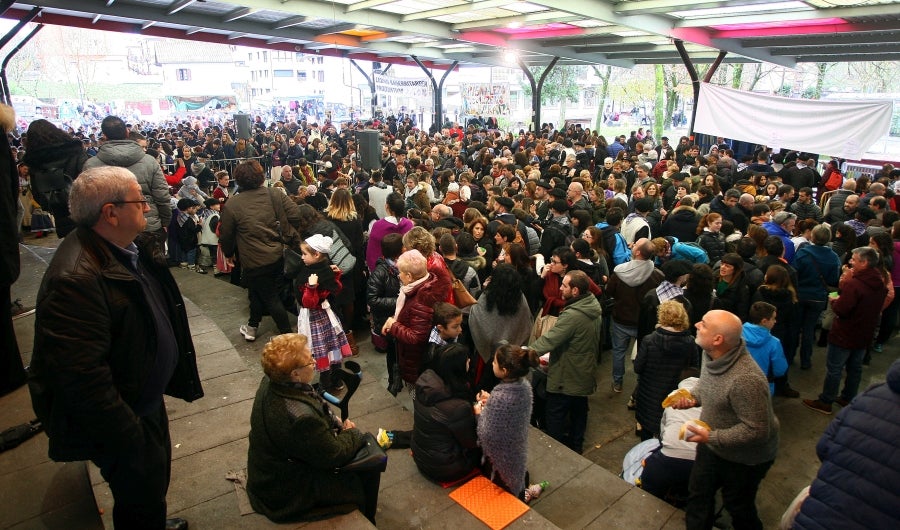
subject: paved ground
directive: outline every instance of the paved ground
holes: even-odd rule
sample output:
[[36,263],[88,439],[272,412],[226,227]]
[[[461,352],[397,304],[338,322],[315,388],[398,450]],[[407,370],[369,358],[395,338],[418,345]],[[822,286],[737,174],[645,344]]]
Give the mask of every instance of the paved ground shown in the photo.
[[[194,404],[168,401],[173,437],[173,480],[169,495],[170,513],[189,517],[193,528],[269,527],[273,525],[259,515],[240,517],[232,488],[223,478],[224,472],[245,466],[250,405],[261,374],[258,357],[266,339],[275,331],[270,319],[264,319],[257,342],[247,344],[236,330],[247,318],[246,292],[212,276],[173,270],[189,305],[192,331],[197,348],[207,396]],[[595,527],[668,528],[683,527],[683,514],[616,479],[624,454],[639,440],[633,435],[634,419],[624,406],[635,380],[629,372],[622,395],[611,392],[611,359],[606,351],[598,378],[599,391],[591,398],[586,448],[583,459],[536,431],[531,432],[529,466],[534,480],[550,480],[552,489],[512,526],[576,528]],[[46,437],[41,435],[0,456],[0,503],[8,508],[0,512],[0,527],[33,528],[72,528],[71,520],[79,520],[78,528],[101,527],[101,522],[89,508],[90,483],[108,526],[111,501],[98,473],[80,464],[56,464],[46,459]],[[813,448],[830,418],[804,409],[799,400],[774,399],[782,430],[779,457],[762,485],[757,501],[765,527],[774,527],[796,492],[811,481],[819,467]],[[478,523],[447,496],[447,492],[423,479],[405,451],[391,451],[390,463],[382,481],[377,525],[385,528],[478,527]],[[411,427],[410,399],[403,394],[394,400],[384,389],[386,378],[383,356],[374,352],[367,340],[361,340],[364,382],[353,401],[350,414],[362,428],[373,431],[380,427]],[[25,305],[32,305],[43,271],[52,254],[56,239],[28,239],[22,249],[23,274],[13,289],[13,298],[21,298]],[[0,399],[0,429],[33,418],[26,390],[21,390]],[[807,397],[815,396],[820,389],[824,368],[824,349],[816,349],[813,371],[791,371],[792,384]],[[880,380],[898,352],[895,340],[864,371],[863,386]],[[16,320],[17,336],[26,364],[30,358],[33,335],[33,316]],[[307,527],[367,528],[369,523],[357,514]]]

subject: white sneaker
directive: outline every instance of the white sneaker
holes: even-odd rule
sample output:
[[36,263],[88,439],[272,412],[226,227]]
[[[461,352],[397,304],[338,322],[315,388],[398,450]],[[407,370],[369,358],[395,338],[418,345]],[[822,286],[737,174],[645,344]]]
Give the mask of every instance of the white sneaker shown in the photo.
[[256,337],[257,329],[256,327],[252,327],[248,325],[241,325],[239,329],[240,332],[247,342],[251,342],[255,341]]

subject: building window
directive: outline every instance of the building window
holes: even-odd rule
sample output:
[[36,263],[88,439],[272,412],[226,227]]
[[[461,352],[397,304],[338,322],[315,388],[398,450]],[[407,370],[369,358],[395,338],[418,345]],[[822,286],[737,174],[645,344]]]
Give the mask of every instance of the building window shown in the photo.
[[317,63],[319,64],[323,64],[323,62],[324,58],[322,56],[318,56],[317,59]]
[[304,70],[299,70],[295,73],[297,73],[297,80],[301,82],[305,82],[307,79],[307,72]]
[[273,77],[278,78],[288,78],[293,77],[293,70],[276,69],[274,70],[273,71]]
[[176,79],[179,81],[191,81],[191,74],[190,69],[176,69]]
[[268,61],[268,53],[267,51],[263,51],[262,54],[263,61],[266,62]]
[[319,72],[318,70],[318,80],[320,83],[324,83],[325,81],[325,74],[324,70],[320,70]]

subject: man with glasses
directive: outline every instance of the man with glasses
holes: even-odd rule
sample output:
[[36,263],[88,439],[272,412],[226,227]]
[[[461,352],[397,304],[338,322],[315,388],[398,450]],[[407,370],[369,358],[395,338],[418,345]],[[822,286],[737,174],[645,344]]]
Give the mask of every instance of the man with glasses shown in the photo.
[[128,131],[122,119],[115,116],[108,116],[101,122],[101,129],[105,139],[96,156],[87,160],[83,166],[84,170],[104,166],[113,166],[127,168],[136,178],[141,190],[143,198],[148,201],[149,208],[143,213],[146,220],[145,234],[154,240],[155,250],[161,256],[165,254],[166,232],[172,217],[169,188],[159,163],[153,156],[147,154],[138,142],[128,139]]
[[203,396],[184,301],[166,265],[155,260],[148,240],[135,240],[146,228],[149,206],[134,175],[124,168],[104,167],[87,170],[74,181],[70,195],[71,217],[78,227],[59,246],[43,278],[37,298],[34,348],[29,383],[33,406],[49,437],[49,457],[56,461],[93,460],[109,484],[114,498],[113,520],[116,528],[142,529],[187,528],[186,520],[166,520],[166,494],[170,476],[171,446],[163,394],[190,401]]

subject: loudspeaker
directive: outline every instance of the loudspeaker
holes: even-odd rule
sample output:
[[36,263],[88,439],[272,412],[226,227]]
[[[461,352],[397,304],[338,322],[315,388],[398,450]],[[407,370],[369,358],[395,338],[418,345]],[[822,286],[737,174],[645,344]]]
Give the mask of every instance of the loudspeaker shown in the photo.
[[360,163],[363,168],[369,171],[380,170],[381,166],[381,146],[379,140],[379,131],[375,130],[360,130],[355,132],[358,143],[358,152],[360,156]]
[[237,130],[237,138],[249,139],[251,135],[250,130],[250,115],[246,114],[235,114],[234,117],[235,123]]

